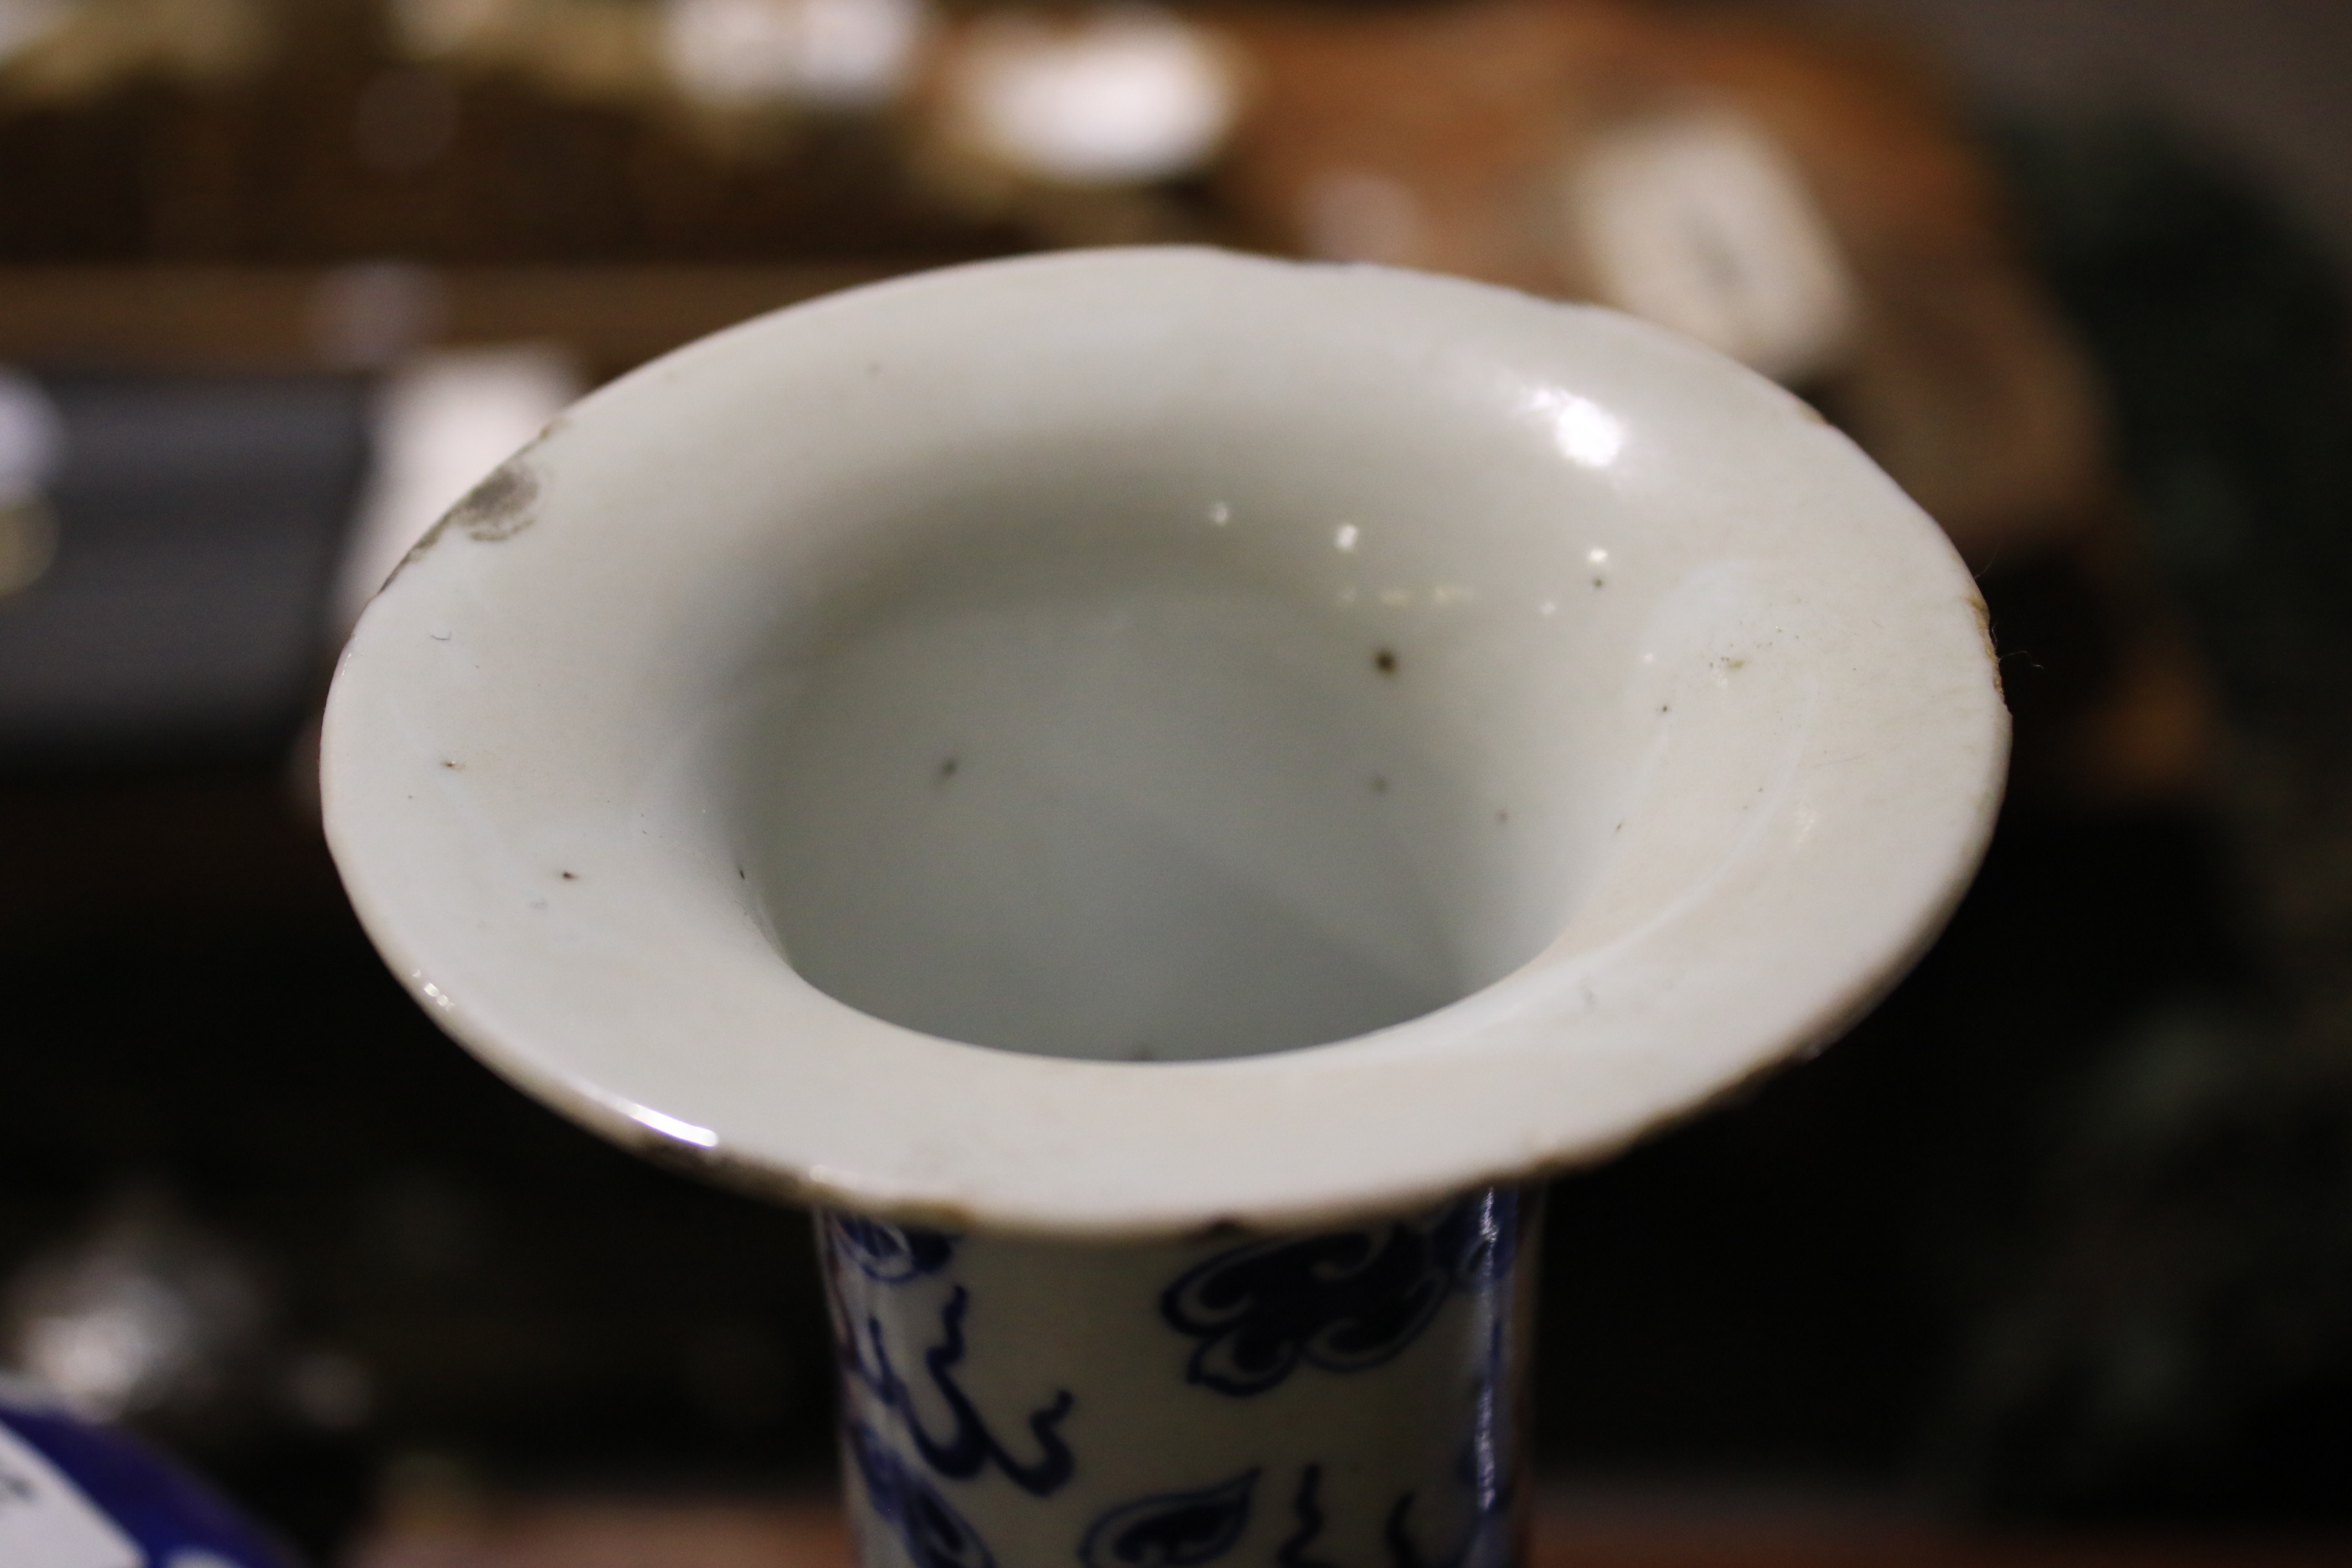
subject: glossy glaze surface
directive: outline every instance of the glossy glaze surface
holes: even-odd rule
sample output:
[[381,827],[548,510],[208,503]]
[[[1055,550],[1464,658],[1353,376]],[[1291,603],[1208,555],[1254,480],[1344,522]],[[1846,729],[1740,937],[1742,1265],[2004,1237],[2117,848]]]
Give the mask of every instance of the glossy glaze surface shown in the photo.
[[1480,1189],[1411,1215],[1328,1231],[1209,1242],[1077,1247],[906,1228],[836,1213],[818,1221],[841,1380],[845,1459],[861,1562],[870,1568],[998,1568],[1052,1563],[1117,1568],[1233,1563],[1497,1568],[1515,1560],[1528,1499],[1520,1479],[1531,1275],[1519,1266],[1535,1240],[1537,1203],[1513,1189]]
[[1290,1230],[1591,1159],[1841,1028],[1916,955],[1967,882],[1996,805],[2007,731],[1971,582],[1929,520],[1800,402],[1727,362],[1622,318],[1448,279],[1182,251],[1092,252],[962,268],[834,297],[708,339],[590,397],[455,512],[362,618],[330,701],[323,769],[331,838],[362,917],[424,1006],[496,1067],[588,1123],[772,1190],[888,1218],[1078,1237],[1171,1236],[1223,1220]]

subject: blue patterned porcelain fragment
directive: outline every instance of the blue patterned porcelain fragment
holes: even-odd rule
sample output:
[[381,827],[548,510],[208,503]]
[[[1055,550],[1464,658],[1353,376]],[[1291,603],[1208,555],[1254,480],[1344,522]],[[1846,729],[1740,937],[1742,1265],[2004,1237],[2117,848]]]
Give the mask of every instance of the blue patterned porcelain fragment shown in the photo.
[[12,1380],[0,1380],[0,1563],[8,1568],[290,1568],[290,1562],[264,1535],[200,1482],[126,1435],[82,1418],[37,1387]]

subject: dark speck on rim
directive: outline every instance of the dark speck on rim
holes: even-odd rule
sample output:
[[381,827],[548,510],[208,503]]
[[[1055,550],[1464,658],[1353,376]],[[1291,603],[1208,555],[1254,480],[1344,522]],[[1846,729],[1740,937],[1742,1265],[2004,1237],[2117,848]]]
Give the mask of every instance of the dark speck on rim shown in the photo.
[[445,759],[441,764],[445,769],[458,770],[462,768],[462,764],[453,760]]
[[1398,668],[1398,658],[1393,650],[1386,647],[1376,649],[1372,661],[1375,668],[1383,675],[1394,675]]
[[960,770],[960,758],[952,755],[942,760],[939,765],[937,776],[940,782],[943,784],[956,776]]
[[1597,590],[1604,587],[1604,579],[1597,577],[1591,580],[1591,585]]
[[482,480],[450,512],[445,524],[478,542],[496,542],[511,538],[527,529],[536,518],[532,508],[539,496],[540,483],[529,467],[510,461]]
[[577,874],[568,870],[561,871],[562,879],[568,880],[578,880]]

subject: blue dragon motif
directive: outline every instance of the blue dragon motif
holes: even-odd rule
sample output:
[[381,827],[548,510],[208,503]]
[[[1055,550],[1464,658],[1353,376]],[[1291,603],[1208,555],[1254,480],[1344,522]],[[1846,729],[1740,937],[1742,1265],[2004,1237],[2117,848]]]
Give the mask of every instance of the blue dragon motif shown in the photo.
[[1027,1463],[1013,1456],[993,1435],[981,1412],[957,1382],[953,1372],[967,1352],[963,1325],[970,1303],[969,1289],[958,1284],[941,1309],[941,1341],[923,1353],[925,1371],[950,1415],[953,1428],[945,1438],[932,1436],[917,1409],[912,1390],[893,1364],[878,1319],[869,1315],[857,1324],[837,1289],[833,1302],[837,1335],[838,1365],[850,1394],[862,1390],[879,1407],[899,1414],[921,1460],[935,1473],[952,1479],[971,1479],[992,1463],[1022,1489],[1040,1498],[1052,1494],[1069,1479],[1075,1469],[1074,1456],[1056,1430],[1074,1406],[1074,1396],[1066,1388],[1026,1419],[1040,1457]]
[[1306,1555],[1307,1549],[1319,1538],[1327,1522],[1318,1497],[1322,1468],[1318,1463],[1305,1466],[1293,1501],[1293,1510],[1297,1521],[1297,1529],[1278,1546],[1276,1558],[1279,1568],[1334,1568],[1334,1564]]
[[922,1476],[903,1461],[869,1426],[854,1421],[845,1426],[845,1447],[861,1479],[871,1513],[887,1524],[898,1537],[917,1568],[996,1568],[992,1555],[981,1537]]
[[1278,1385],[1302,1363],[1343,1374],[1383,1364],[1414,1342],[1454,1290],[1483,1291],[1507,1276],[1517,1258],[1519,1194],[1508,1188],[1473,1193],[1430,1215],[1378,1226],[1250,1243],[1219,1253],[1187,1271],[1161,1293],[1160,1315],[1176,1331],[1199,1340],[1187,1365],[1187,1381],[1237,1397],[1260,1394]]
[[[1417,1494],[1408,1491],[1398,1497],[1385,1519],[1382,1536],[1389,1568],[1474,1568],[1491,1560],[1482,1549],[1496,1541],[1510,1508],[1509,1488],[1490,1489],[1480,1483],[1488,1468],[1478,1465],[1475,1454],[1465,1456],[1465,1476],[1477,1489],[1476,1509],[1465,1536],[1453,1552],[1433,1559],[1425,1554],[1414,1538],[1409,1522]],[[1307,1549],[1320,1538],[1328,1521],[1319,1504],[1320,1464],[1306,1465],[1292,1502],[1297,1528],[1276,1550],[1277,1568],[1338,1568],[1334,1563],[1307,1555]]]
[[1248,1521],[1252,1495],[1259,1472],[1254,1468],[1222,1483],[1192,1491],[1153,1495],[1119,1506],[1101,1516],[1087,1531],[1077,1552],[1085,1568],[1188,1568],[1222,1557],[1240,1539]]

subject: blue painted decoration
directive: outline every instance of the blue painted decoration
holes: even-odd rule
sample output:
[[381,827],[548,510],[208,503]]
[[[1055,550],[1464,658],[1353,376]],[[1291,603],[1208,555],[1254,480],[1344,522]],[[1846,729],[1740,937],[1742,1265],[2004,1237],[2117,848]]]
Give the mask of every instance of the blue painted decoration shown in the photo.
[[1291,1505],[1297,1527],[1276,1549],[1276,1562],[1280,1568],[1336,1568],[1332,1564],[1307,1555],[1307,1550],[1321,1536],[1327,1521],[1318,1497],[1322,1468],[1318,1463],[1305,1466]]
[[1239,1397],[1260,1394],[1279,1385],[1302,1362],[1328,1372],[1348,1374],[1382,1364],[1414,1342],[1453,1291],[1486,1289],[1507,1276],[1516,1258],[1518,1194],[1507,1189],[1475,1193],[1425,1216],[1363,1228],[1250,1243],[1220,1253],[1182,1274],[1160,1297],[1160,1315],[1173,1329],[1200,1340],[1188,1363],[1187,1381]]
[[880,1283],[896,1284],[936,1273],[950,1260],[957,1237],[945,1233],[915,1227],[904,1227],[857,1215],[828,1212],[822,1216],[827,1247],[848,1260],[866,1277]]
[[[289,1568],[290,1559],[207,1488],[133,1439],[115,1430],[78,1417],[43,1392],[13,1382],[0,1383],[0,1425],[36,1454],[142,1551],[152,1565],[205,1563],[221,1568]],[[45,1483],[32,1476],[15,1476],[0,1466],[0,1509],[14,1503],[35,1505]],[[5,1568],[45,1568],[41,1563],[10,1563]]]
[[1077,1553],[1085,1568],[1189,1568],[1223,1556],[1239,1540],[1246,1525],[1258,1470],[1254,1468],[1222,1483],[1197,1490],[1152,1495],[1105,1512],[1086,1532]]
[[[924,1370],[953,1424],[946,1437],[934,1436],[925,1425],[910,1386],[895,1367],[877,1316],[856,1317],[841,1285],[842,1250],[828,1247],[826,1256],[830,1303],[836,1334],[836,1363],[843,1378],[845,1407],[864,1399],[900,1416],[921,1460],[940,1477],[969,1480],[992,1464],[1023,1490],[1042,1498],[1058,1489],[1074,1474],[1075,1458],[1057,1429],[1076,1403],[1070,1391],[1062,1389],[1049,1405],[1030,1414],[1026,1421],[1039,1457],[1026,1462],[1004,1447],[953,1373],[967,1350],[963,1323],[971,1303],[968,1288],[957,1284],[940,1309],[940,1342],[923,1352]],[[829,1222],[825,1234],[829,1241],[835,1235]]]
[[861,1480],[870,1512],[889,1526],[918,1568],[995,1568],[994,1558],[982,1540],[933,1486],[887,1446],[870,1426],[854,1421],[845,1426],[845,1446]]

